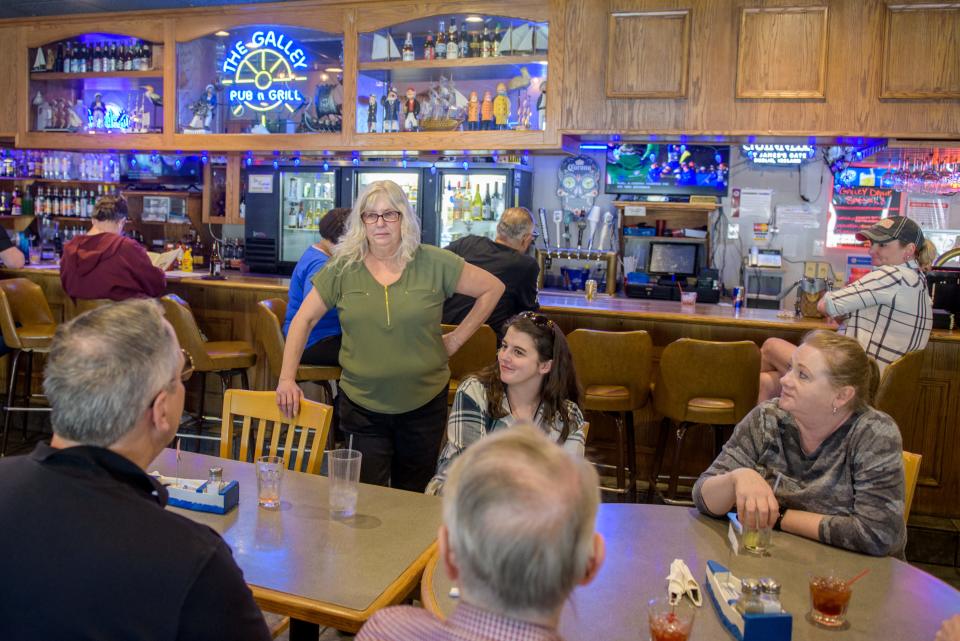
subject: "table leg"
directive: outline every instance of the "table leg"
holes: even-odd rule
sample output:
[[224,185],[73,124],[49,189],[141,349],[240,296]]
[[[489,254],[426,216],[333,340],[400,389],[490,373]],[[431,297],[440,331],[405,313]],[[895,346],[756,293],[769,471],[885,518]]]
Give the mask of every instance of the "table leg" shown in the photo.
[[311,623],[291,617],[289,631],[289,641],[318,641],[320,630],[319,624]]

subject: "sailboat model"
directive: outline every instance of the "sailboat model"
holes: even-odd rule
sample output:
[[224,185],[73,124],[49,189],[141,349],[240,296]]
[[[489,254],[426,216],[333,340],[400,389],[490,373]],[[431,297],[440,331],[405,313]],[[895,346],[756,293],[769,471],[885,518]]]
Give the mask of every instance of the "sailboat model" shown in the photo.
[[425,131],[450,131],[458,129],[465,118],[468,100],[460,91],[455,88],[453,81],[441,75],[438,82],[434,83],[428,90],[428,98],[421,106],[420,128]]
[[372,60],[388,60],[401,59],[401,53],[393,39],[392,36],[375,33],[373,37],[373,43],[371,56]]

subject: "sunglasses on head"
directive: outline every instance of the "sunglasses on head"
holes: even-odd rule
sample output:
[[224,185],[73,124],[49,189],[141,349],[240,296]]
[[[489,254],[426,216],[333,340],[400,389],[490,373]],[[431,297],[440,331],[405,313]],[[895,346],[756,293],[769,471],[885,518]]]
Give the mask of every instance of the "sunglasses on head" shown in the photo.
[[531,322],[537,326],[545,329],[554,330],[556,326],[554,322],[543,315],[532,311],[527,311],[517,314],[517,317]]

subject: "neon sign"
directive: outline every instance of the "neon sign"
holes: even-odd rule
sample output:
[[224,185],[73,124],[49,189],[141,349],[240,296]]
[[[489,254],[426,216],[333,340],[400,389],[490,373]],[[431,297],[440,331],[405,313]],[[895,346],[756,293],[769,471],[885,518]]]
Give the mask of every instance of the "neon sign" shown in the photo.
[[768,144],[741,145],[741,152],[751,161],[756,164],[783,166],[789,166],[798,165],[810,160],[816,156],[816,146],[812,145]]
[[296,87],[289,87],[290,83],[307,80],[306,75],[297,75],[297,69],[307,69],[306,53],[296,42],[284,34],[268,30],[254,32],[248,42],[236,41],[222,64],[223,74],[233,76],[223,80],[224,85],[232,85],[227,94],[235,115],[241,115],[245,107],[261,113],[271,111],[282,106],[292,113],[295,106],[304,101],[302,93]]

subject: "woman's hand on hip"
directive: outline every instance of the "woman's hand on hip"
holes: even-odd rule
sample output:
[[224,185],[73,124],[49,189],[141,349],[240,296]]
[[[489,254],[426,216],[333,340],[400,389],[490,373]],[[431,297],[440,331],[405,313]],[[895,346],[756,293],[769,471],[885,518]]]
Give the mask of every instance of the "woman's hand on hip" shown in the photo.
[[281,379],[278,384],[276,391],[276,402],[282,414],[288,418],[293,418],[297,416],[299,412],[300,402],[303,398],[303,394],[302,390],[295,381],[287,379]]
[[463,342],[455,334],[455,332],[448,332],[442,336],[443,341],[448,357],[454,355],[462,346]]
[[779,515],[779,505],[770,485],[760,474],[750,468],[740,468],[731,473],[734,481],[734,488],[738,518],[743,525],[749,524],[758,527],[773,527]]

